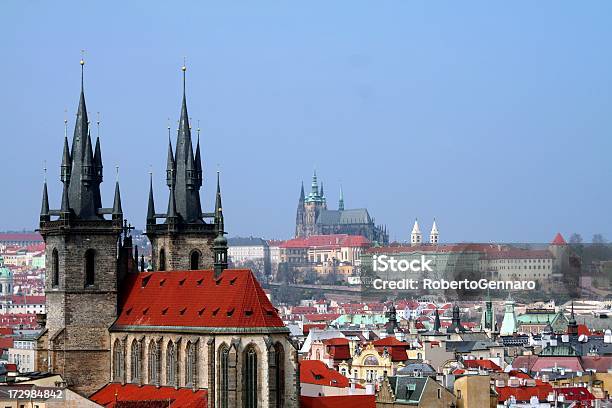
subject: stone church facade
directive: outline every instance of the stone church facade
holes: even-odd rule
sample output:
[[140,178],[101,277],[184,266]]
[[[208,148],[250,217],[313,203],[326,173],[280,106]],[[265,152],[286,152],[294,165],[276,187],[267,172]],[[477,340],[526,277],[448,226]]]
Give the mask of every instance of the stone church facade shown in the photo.
[[183,97],[175,153],[169,140],[166,181],[170,192],[167,212],[156,213],[152,180],[149,195],[146,233],[153,247],[152,268],[145,270],[144,259],[132,245],[131,226],[124,220],[118,180],[112,207],[103,207],[99,188],[104,178],[100,140],[91,142],[82,78],[77,118],[71,143],[65,135],[61,168],[63,191],[59,210],[50,209],[46,180],[44,185],[39,230],[46,243],[46,276],[47,314],[38,317],[43,329],[37,340],[36,370],[60,374],[69,388],[87,396],[113,383],[163,386],[204,390],[208,407],[298,407],[299,393],[297,352],[281,319],[250,270],[229,270],[227,264],[227,241],[225,237],[219,177],[214,212],[202,212],[199,192],[203,183],[199,137],[193,149],[185,92],[185,70],[183,66]]
[[338,210],[331,210],[327,208],[327,202],[322,183],[319,189],[316,171],[312,177],[311,192],[306,195],[302,184],[296,214],[295,238],[323,235],[344,234],[365,236],[368,240],[382,244],[388,244],[388,234],[386,228],[375,224],[375,220],[370,216],[367,209],[345,209],[343,193],[341,189]]

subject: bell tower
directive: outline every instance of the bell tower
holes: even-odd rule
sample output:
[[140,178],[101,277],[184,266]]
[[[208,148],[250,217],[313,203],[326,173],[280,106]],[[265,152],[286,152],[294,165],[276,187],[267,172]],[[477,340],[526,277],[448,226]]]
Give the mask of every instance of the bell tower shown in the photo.
[[200,190],[203,182],[199,135],[196,143],[195,156],[192,143],[191,130],[187,108],[185,84],[186,80],[186,66],[183,66],[183,94],[178,133],[174,151],[170,137],[170,127],[168,127],[168,150],[166,176],[166,182],[169,189],[169,199],[166,213],[156,213],[155,208],[152,181],[150,187],[146,227],[146,233],[152,245],[152,267],[154,271],[208,269],[213,267],[214,260],[213,251],[213,241],[217,236],[217,225],[219,221],[215,213],[203,213],[200,200]]
[[113,208],[101,208],[100,185],[103,179],[103,169],[99,134],[94,147],[91,139],[83,86],[83,70],[85,62],[81,59],[81,91],[71,149],[68,141],[66,120],[61,168],[61,179],[63,187],[60,209],[50,210],[46,179],[44,185],[39,230],[46,244],[46,267],[45,286],[47,315],[44,320],[44,328],[37,341],[37,353],[36,370],[60,374],[71,388],[84,395],[89,395],[107,382],[110,363],[110,342],[108,328],[117,317],[118,287],[117,275],[118,247],[123,221],[118,180],[116,184]]

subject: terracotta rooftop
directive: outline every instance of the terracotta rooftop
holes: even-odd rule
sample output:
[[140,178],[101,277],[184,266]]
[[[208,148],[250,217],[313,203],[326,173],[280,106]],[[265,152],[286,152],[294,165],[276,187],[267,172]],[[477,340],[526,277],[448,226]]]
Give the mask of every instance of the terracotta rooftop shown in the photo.
[[201,390],[194,391],[186,388],[178,388],[167,386],[158,387],[151,385],[145,385],[141,386],[134,384],[127,384],[123,385],[116,383],[109,383],[89,397],[92,401],[108,408],[134,407],[159,408],[165,407],[176,408],[207,408],[207,390]]
[[284,327],[282,320],[250,270],[225,270],[219,278],[215,279],[213,270],[152,272],[131,274],[126,277],[125,289],[121,297],[121,312],[113,327],[118,328],[126,326],[168,326],[191,327],[232,328]]

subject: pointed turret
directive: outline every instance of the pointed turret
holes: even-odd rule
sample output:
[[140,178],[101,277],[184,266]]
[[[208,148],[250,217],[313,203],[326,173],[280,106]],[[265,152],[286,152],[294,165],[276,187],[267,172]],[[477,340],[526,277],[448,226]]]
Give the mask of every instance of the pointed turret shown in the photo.
[[174,158],[174,154],[170,137],[170,127],[167,128],[169,133],[168,138],[168,147],[167,160],[166,177],[167,184],[170,188],[174,185],[176,176],[176,167]]
[[217,188],[215,210],[215,219],[217,230],[217,236],[213,242],[214,264],[214,274],[217,279],[220,276],[224,270],[228,268],[227,251],[228,249],[227,244],[227,240],[224,236],[225,233],[221,198],[220,183],[220,175],[217,171]]
[[224,234],[224,220],[222,206],[222,202],[220,186],[220,174],[221,173],[217,172],[217,187],[215,207],[215,221],[217,228],[217,234]]
[[318,198],[319,194],[317,178],[316,170],[314,170],[312,179],[311,188],[311,195]]
[[324,190],[323,181],[321,181],[321,183],[320,194],[319,194],[322,199],[325,199]]
[[344,203],[343,190],[341,185],[340,188],[340,196],[339,200],[338,209],[340,211],[344,211]]
[[49,211],[49,201],[48,196],[47,183],[46,179],[45,179],[43,187],[42,202],[40,216],[40,221],[48,221],[50,220]]
[[415,220],[411,234],[411,245],[418,245],[422,243],[422,237],[417,218]]
[[123,214],[121,200],[119,182],[117,179],[116,183],[115,190],[113,207],[112,214],[113,219],[121,219],[123,218]]
[[68,142],[67,131],[67,122],[65,119],[65,131],[63,152],[62,156],[61,173],[61,181],[66,184],[70,183],[72,167],[72,161]]
[[198,134],[196,147],[195,158],[195,165],[197,181],[197,186],[198,188],[202,186],[203,176],[200,147],[200,129],[198,128],[197,132]]
[[148,225],[153,224],[155,224],[155,212],[154,197],[153,190],[152,173],[150,173],[150,185],[148,202],[147,217],[147,223]]
[[70,211],[69,193],[68,186],[65,182],[63,186],[62,201],[61,199],[60,217],[63,219],[68,219],[70,215]]
[[439,313],[439,311],[436,307],[435,312],[435,317],[433,331],[435,332],[439,332],[441,328],[441,323]]
[[183,93],[177,140],[175,147],[176,149],[174,157],[174,173],[175,177],[174,184],[174,191],[176,203],[176,211],[181,216],[182,220],[188,223],[202,223],[202,214],[199,196],[199,186],[198,167],[195,162],[191,137],[191,131],[187,109],[185,80],[186,76],[186,67],[183,65]]
[[[96,172],[93,148],[90,133],[84,94],[83,79],[83,71],[84,61],[81,60],[82,75],[81,80],[81,90],[79,103],[70,156],[72,168],[69,177],[65,170],[62,178],[70,178],[68,189],[68,200],[76,217],[89,220],[98,220],[104,217],[99,212],[101,205],[100,191],[99,187],[100,183],[99,177]],[[99,167],[101,172],[101,155],[99,152]]]
[[435,218],[434,218],[432,227],[430,233],[430,243],[433,244],[438,244],[439,238],[439,234]]
[[304,187],[304,183],[302,182],[301,186],[299,202],[302,203],[303,203],[305,198]]

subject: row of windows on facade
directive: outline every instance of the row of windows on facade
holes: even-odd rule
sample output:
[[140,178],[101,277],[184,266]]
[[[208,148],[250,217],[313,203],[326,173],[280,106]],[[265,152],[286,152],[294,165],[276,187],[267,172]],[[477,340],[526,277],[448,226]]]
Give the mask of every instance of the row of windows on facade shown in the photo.
[[[93,249],[89,249],[85,252],[84,259],[85,281],[83,286],[88,287],[95,285],[95,252]],[[59,287],[59,255],[57,249],[54,249],[52,253],[51,277],[52,287]],[[190,253],[190,269],[195,271],[199,269],[201,255],[199,251],[195,250]],[[159,259],[159,271],[166,271],[166,258],[164,249],[161,249]]]
[[[179,387],[179,362],[181,358],[178,348],[172,341],[167,342],[165,356],[165,378],[161,378],[162,356],[160,345],[162,341],[150,340],[146,358],[147,368],[147,379],[143,378],[143,348],[140,342],[133,340],[130,347],[130,382],[138,384],[145,383],[158,386],[163,385]],[[249,345],[242,354],[243,390],[244,407],[251,408],[256,408],[260,394],[258,371],[258,357],[256,349]],[[231,355],[230,348],[224,345],[219,348],[217,370],[219,378],[219,407],[228,408],[231,400],[230,394],[236,387],[231,386],[232,381],[236,386],[236,371],[238,363],[237,359]],[[284,404],[284,349],[280,343],[276,343],[268,354],[269,370],[269,387],[268,391],[270,400],[276,402],[276,407],[282,408]],[[183,377],[185,387],[198,388],[199,375],[198,366],[198,345],[192,342],[188,342],[185,349]],[[126,381],[126,369],[125,350],[118,338],[113,345],[113,381],[120,382]]]
[[[196,250],[192,250],[189,257],[190,261],[190,270],[198,270],[200,267],[200,263],[201,255],[200,251]],[[161,248],[159,252],[159,262],[158,271],[164,271],[167,269],[165,248]]]
[[[85,277],[84,286],[86,287],[93,286],[95,282],[95,252],[93,249],[89,249],[85,252],[84,259],[84,265]],[[57,249],[52,250],[51,273],[51,283],[52,287],[59,287],[59,255]]]

